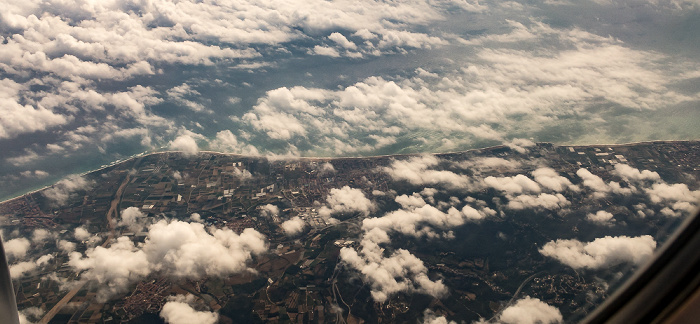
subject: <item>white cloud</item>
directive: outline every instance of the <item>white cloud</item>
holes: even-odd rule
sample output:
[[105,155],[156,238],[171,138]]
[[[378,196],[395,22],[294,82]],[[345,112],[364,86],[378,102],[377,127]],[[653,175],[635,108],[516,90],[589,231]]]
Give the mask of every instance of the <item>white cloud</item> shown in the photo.
[[300,217],[296,216],[286,221],[281,224],[281,227],[284,231],[286,235],[290,236],[294,236],[302,232],[307,224]]
[[[320,82],[317,87],[282,84],[266,92],[261,98],[240,98],[239,107],[255,101],[253,110],[236,112],[234,126],[216,122],[202,127],[243,129],[233,133],[222,129],[208,145],[213,149],[245,154],[257,154],[258,149],[250,144],[271,142],[274,153],[294,150],[305,155],[374,154],[387,147],[392,151],[446,151],[502,142],[522,152],[532,143],[520,137],[541,133],[577,116],[583,128],[595,129],[605,113],[596,108],[606,104],[635,116],[641,110],[659,109],[698,99],[697,94],[674,90],[675,85],[691,79],[691,74],[675,72],[697,70],[689,61],[642,50],[611,37],[602,37],[578,28],[557,28],[538,21],[509,19],[504,26],[486,28],[484,35],[464,42],[441,22],[466,12],[484,12],[487,6],[471,1],[387,2],[363,1],[309,1],[282,4],[239,0],[234,8],[211,2],[181,1],[176,3],[160,0],[127,4],[111,1],[68,6],[60,1],[41,2],[33,0],[20,4],[8,3],[2,14],[6,37],[1,43],[0,68],[6,76],[0,94],[3,119],[0,123],[0,138],[12,138],[29,133],[51,131],[55,142],[46,143],[27,137],[31,143],[8,154],[7,162],[21,163],[19,152],[28,147],[34,152],[20,157],[36,161],[43,153],[65,154],[90,145],[90,150],[105,149],[104,139],[138,137],[146,150],[167,145],[180,134],[176,129],[198,123],[187,116],[160,116],[159,102],[176,103],[197,111],[214,109],[207,93],[192,79],[184,80],[178,71],[196,66],[274,70],[276,63],[314,51],[333,56],[368,57],[390,53],[399,55],[413,49],[434,49],[450,43],[449,51],[438,51],[434,57],[450,63],[442,70],[429,62],[412,76],[400,71],[390,76],[361,74],[336,85]],[[77,133],[84,127],[96,127],[95,137]],[[154,85],[126,87],[120,84],[143,83],[145,75]],[[192,141],[182,142],[191,153],[195,151]],[[473,55],[453,56],[454,48]],[[617,134],[607,134],[607,139],[627,138]],[[506,29],[502,36],[490,33]],[[163,80],[172,88],[161,87]],[[226,92],[237,85],[226,85]],[[219,129],[207,129],[209,135]]]
[[340,53],[335,49],[331,47],[321,46],[317,45],[313,48],[312,53],[317,55],[333,57],[339,57]]
[[422,323],[425,324],[457,324],[457,322],[453,321],[448,321],[445,316],[437,316],[434,312],[429,309],[426,309],[423,313],[423,318],[424,316]]
[[144,225],[143,222],[146,215],[137,207],[129,207],[122,211],[120,215],[121,218],[117,226],[123,226],[134,232],[142,231]]
[[68,116],[54,112],[40,105],[34,106],[26,104],[21,104],[20,93],[29,90],[26,85],[19,84],[12,80],[8,79],[0,79],[0,113],[3,117],[0,121],[0,139],[9,138],[13,138],[21,134],[45,130],[68,123],[72,118]]
[[681,210],[688,213],[694,212],[697,207],[697,203],[700,199],[700,190],[691,191],[687,185],[678,183],[678,184],[655,183],[649,188],[645,188],[644,191],[648,196],[652,203],[668,203],[675,210]]
[[406,181],[415,185],[442,185],[451,188],[465,188],[469,186],[471,182],[467,176],[459,174],[446,170],[432,170],[431,168],[437,167],[440,162],[438,158],[432,155],[423,155],[416,157],[412,157],[407,160],[394,160],[389,167],[383,168],[383,171],[390,175],[395,181]]
[[4,248],[7,255],[11,257],[19,259],[24,258],[29,250],[31,244],[29,240],[25,238],[15,238],[4,242]]
[[544,187],[557,192],[561,192],[566,190],[579,191],[580,189],[579,187],[574,185],[566,178],[559,175],[556,171],[552,169],[547,167],[543,167],[536,170],[532,172],[533,177],[538,183]]
[[615,222],[614,216],[612,213],[602,210],[600,210],[594,214],[589,212],[586,216],[586,220],[590,221],[591,222],[603,225],[609,225]]
[[35,244],[41,244],[45,242],[46,240],[51,239],[56,237],[55,233],[53,233],[45,229],[35,229],[32,233],[32,242]]
[[244,180],[251,179],[253,176],[251,172],[246,169],[244,169],[234,168],[233,173],[233,175],[240,179],[240,180]]
[[81,241],[85,241],[89,239],[91,235],[86,228],[82,227],[79,227],[75,228],[74,232],[74,236],[76,240]]
[[539,299],[528,297],[518,300],[515,304],[508,307],[502,311],[498,317],[498,322],[510,324],[541,324],[560,323],[564,320],[561,313],[556,307],[549,305]]
[[619,236],[613,237],[609,236],[598,238],[591,242],[584,243],[577,240],[570,240],[560,239],[546,243],[539,251],[542,255],[551,257],[575,269],[584,268],[595,269],[599,269],[623,263],[632,263],[636,265],[640,265],[651,257],[656,247],[656,242],[649,234],[637,237]]
[[600,197],[605,195],[606,193],[611,191],[611,188],[607,185],[603,179],[598,176],[593,174],[586,169],[580,168],[576,173],[583,181],[583,185],[594,191],[596,197]]
[[336,173],[336,171],[333,165],[329,162],[324,162],[326,163],[322,163],[319,167],[319,175],[325,176],[328,175]]
[[504,144],[507,146],[518,153],[525,154],[529,152],[529,147],[534,147],[536,144],[532,141],[527,139],[517,138],[516,138]]
[[562,194],[558,193],[554,194],[542,193],[538,195],[520,195],[512,197],[509,197],[508,208],[516,210],[529,209],[539,209],[537,208],[552,210],[560,209],[571,204]]
[[[560,127],[575,113],[579,124],[595,129],[595,139],[605,138],[609,141],[619,141],[619,133],[607,133],[599,127],[606,116],[597,109],[603,101],[626,112],[658,109],[700,99],[697,95],[688,95],[669,89],[680,77],[681,70],[694,69],[692,63],[684,62],[688,69],[680,69],[667,57],[655,52],[635,50],[612,38],[601,37],[576,28],[558,29],[536,21],[524,23],[509,21],[513,32],[508,39],[491,39],[488,47],[475,47],[476,55],[461,63],[462,68],[450,73],[433,73],[419,68],[414,76],[389,79],[380,76],[370,77],[340,89],[327,89],[295,86],[272,90],[258,100],[258,104],[242,118],[242,122],[255,130],[257,134],[281,142],[293,142],[297,146],[311,143],[310,153],[345,154],[360,152],[376,152],[384,146],[371,137],[391,135],[391,141],[396,142],[397,135],[426,134],[421,149],[446,151],[468,147],[476,141],[500,142],[521,153],[532,147],[534,140],[519,138],[520,134],[538,134],[545,130]],[[381,44],[404,43],[411,34],[393,33],[381,36]],[[372,38],[373,32],[359,30],[353,37]],[[279,105],[271,104],[281,91],[288,94]],[[341,55],[336,48],[318,46],[334,55]],[[514,47],[511,42],[524,42],[523,46]],[[307,107],[303,110],[289,108],[295,105]]]
[[464,169],[474,170],[480,172],[487,170],[512,170],[519,167],[523,164],[518,161],[510,160],[498,157],[480,157],[478,158],[461,161],[456,165]]
[[55,204],[60,206],[65,204],[73,193],[77,191],[87,189],[92,186],[92,182],[78,175],[71,175],[58,182],[49,188],[44,190],[40,193]]
[[17,279],[23,277],[27,273],[33,271],[39,267],[43,266],[55,257],[51,254],[40,256],[37,260],[33,261],[20,262],[15,264],[10,264],[9,268],[12,279]]
[[345,186],[339,189],[337,188],[332,188],[326,198],[326,205],[319,209],[319,214],[328,217],[337,214],[359,213],[366,216],[376,209],[376,207],[374,203],[366,197],[361,189],[352,188],[348,186]]
[[416,193],[415,193],[410,196],[404,194],[396,197],[395,200],[398,203],[405,209],[413,207],[421,207],[426,205],[427,204],[420,194]]
[[197,311],[191,306],[194,302],[194,296],[189,294],[185,296],[181,295],[170,297],[168,300],[163,306],[160,315],[166,323],[173,324],[188,324],[192,323],[211,324],[217,323],[218,319],[218,314],[213,312],[205,311]]
[[177,151],[181,151],[185,156],[191,156],[195,155],[199,152],[199,148],[196,141],[191,135],[184,134],[177,137],[177,138],[170,142],[170,148]]
[[615,165],[614,173],[618,175],[624,179],[630,181],[642,181],[646,180],[653,181],[661,181],[660,175],[656,172],[645,170],[641,171],[626,164],[619,163]]
[[510,194],[531,193],[539,193],[541,190],[540,186],[536,182],[524,175],[520,174],[510,177],[498,177],[488,176],[483,181],[485,186],[489,186],[495,189],[503,191]]
[[20,324],[30,324],[40,321],[44,313],[39,307],[30,307],[20,310],[19,312]]
[[87,280],[95,281],[99,284],[98,299],[105,300],[112,294],[123,291],[132,282],[142,279],[151,272],[151,268],[146,253],[139,249],[130,241],[128,237],[121,237],[107,248],[100,246],[89,249],[85,252],[85,258],[80,252],[71,252],[68,264],[77,271],[84,271],[81,275],[82,279]]
[[274,217],[279,215],[279,208],[275,205],[269,204],[265,204],[267,205],[263,205],[260,209],[260,213],[264,216],[270,217]]
[[[601,178],[584,169],[578,169],[577,174],[583,181],[583,185],[594,191],[594,197],[601,197],[610,192],[623,195],[628,195],[640,192],[646,193],[651,203],[657,204],[662,211],[662,215],[674,217],[693,212],[697,209],[697,203],[700,199],[700,190],[690,190],[686,184],[679,183],[673,184],[668,184],[661,179],[658,173],[647,170],[640,171],[637,169],[625,164],[617,164],[613,173],[619,176],[628,182],[628,187],[623,187],[620,183],[613,181],[607,183]],[[641,211],[645,216],[653,212],[649,212]]]
[[357,49],[357,45],[354,43],[350,41],[343,35],[337,32],[332,32],[328,37],[328,38],[342,47],[350,50],[354,50]]
[[173,277],[195,279],[210,276],[224,276],[249,270],[246,264],[254,255],[259,255],[267,250],[266,241],[262,235],[253,229],[246,229],[239,235],[228,229],[205,229],[204,224],[162,220],[149,226],[147,238],[143,244],[135,245],[126,237],[121,237],[113,244],[107,248],[100,246],[88,249],[84,255],[78,252],[71,253],[69,263],[76,271],[83,271],[81,277],[86,280],[93,280],[100,283],[99,298],[105,299],[114,294],[123,291],[130,283],[139,280],[153,272],[159,272]]
[[59,240],[57,243],[57,247],[62,251],[67,254],[74,251],[76,247],[76,243],[71,242],[66,240]]
[[260,153],[256,147],[239,141],[237,137],[229,130],[225,130],[223,131],[217,132],[215,139],[209,141],[208,145],[212,150],[229,153],[235,153],[249,155],[259,155]]
[[452,235],[449,229],[462,225],[468,221],[478,221],[496,215],[496,211],[487,207],[476,209],[468,205],[464,206],[461,211],[453,207],[444,212],[433,206],[425,204],[421,199],[415,199],[415,196],[398,196],[396,202],[403,202],[404,208],[390,212],[381,217],[376,217],[364,219],[362,223],[362,228],[367,232],[375,228],[380,229],[385,232],[395,231],[403,234],[418,237],[427,237],[432,238],[443,237],[450,238]]
[[20,262],[15,264],[11,264],[9,267],[10,274],[12,279],[17,279],[22,277],[25,273],[30,272],[36,269],[38,265],[34,262],[28,261],[24,262]]
[[381,303],[385,302],[389,296],[398,292],[420,292],[436,297],[441,297],[447,293],[447,288],[441,280],[433,281],[428,278],[427,269],[421,260],[417,258],[408,251],[403,249],[396,250],[389,256],[384,256],[384,249],[379,245],[389,243],[389,236],[378,227],[364,233],[359,252],[351,248],[342,248],[340,252],[340,259],[348,266],[360,272],[364,281],[368,282],[371,287],[371,295],[374,300]]
[[166,91],[166,93],[170,100],[175,102],[188,108],[196,112],[212,112],[201,104],[197,102],[193,101],[187,98],[195,98],[201,96],[201,93],[194,89],[188,83],[184,83],[179,86],[174,87]]
[[197,213],[192,213],[190,216],[190,220],[194,222],[201,223],[203,222],[201,218],[201,215]]
[[41,170],[36,170],[32,171],[28,170],[26,171],[20,172],[20,175],[24,177],[31,178],[36,178],[40,179],[45,178],[49,176],[49,173],[45,171]]
[[250,228],[246,229],[239,235],[228,229],[211,229],[208,233],[202,224],[174,221],[168,222],[160,221],[150,226],[146,242],[143,247],[151,262],[155,264],[155,269],[164,270],[177,277],[196,278],[207,276],[220,276],[247,270],[246,262],[254,255],[260,254],[266,251],[266,241],[260,233]]

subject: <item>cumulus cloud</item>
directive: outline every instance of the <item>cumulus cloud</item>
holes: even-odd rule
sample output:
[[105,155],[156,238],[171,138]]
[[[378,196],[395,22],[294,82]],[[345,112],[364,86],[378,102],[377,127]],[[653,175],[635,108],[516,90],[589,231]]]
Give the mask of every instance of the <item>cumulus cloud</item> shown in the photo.
[[252,257],[267,251],[266,242],[263,235],[252,229],[246,229],[239,235],[228,229],[205,229],[204,224],[162,220],[149,226],[148,233],[144,243],[136,245],[126,237],[119,237],[117,241],[107,248],[100,246],[88,249],[84,255],[78,252],[71,253],[69,263],[76,271],[83,271],[82,279],[95,281],[100,284],[99,297],[104,300],[115,293],[122,292],[129,284],[141,279],[153,272],[159,272],[173,277],[194,279],[209,276],[224,276],[249,270],[246,264]]
[[[160,0],[146,3],[83,3],[75,8],[58,1],[41,2],[33,0],[22,4],[8,3],[0,19],[4,40],[1,45],[0,69],[6,77],[1,80],[0,103],[0,138],[13,138],[28,133],[54,131],[50,140],[28,138],[34,146],[51,148],[45,152],[74,152],[88,143],[93,151],[104,149],[104,144],[116,138],[138,136],[147,150],[174,142],[173,148],[192,153],[192,141],[173,140],[174,130],[191,122],[158,116],[149,108],[165,101],[186,107],[196,112],[209,112],[211,102],[197,85],[197,80],[175,80],[166,72],[194,66],[219,66],[225,68],[253,70],[274,67],[280,57],[275,54],[271,61],[266,55],[272,52],[289,54],[288,44],[309,52],[333,56],[362,57],[404,52],[417,48],[429,48],[447,44],[442,31],[430,36],[428,25],[442,20],[456,8],[471,11],[484,6],[461,4],[457,6],[440,2],[387,3],[370,1],[315,1],[272,5],[251,1],[240,2],[233,8],[213,2],[186,1],[175,3]],[[246,154],[258,154],[257,149],[248,143],[240,143],[230,131],[222,130],[211,144],[212,148]],[[123,86],[145,76],[155,83],[176,81],[175,86],[161,92],[149,86]],[[90,137],[79,133],[88,127],[96,130]],[[226,82],[216,78],[216,84],[232,86]],[[271,124],[269,118],[261,117],[262,124]],[[133,121],[149,127],[134,127]],[[76,136],[82,136],[80,143],[74,140]]]
[[333,57],[339,57],[340,53],[334,48],[325,46],[316,45],[310,52],[316,55],[317,55]]
[[570,205],[570,202],[562,194],[558,193],[554,194],[542,193],[538,195],[520,195],[512,197],[509,197],[508,208],[516,210],[529,209],[541,209],[556,210]]
[[92,182],[78,175],[72,175],[61,180],[49,188],[42,191],[42,195],[58,206],[65,204],[73,193],[80,190],[88,189],[92,184]]
[[572,240],[560,239],[546,243],[539,251],[542,255],[553,258],[575,269],[583,268],[594,269],[599,269],[623,263],[631,263],[637,265],[641,264],[650,258],[656,247],[656,242],[649,234],[637,237],[619,236],[607,236],[598,238],[591,242],[583,242],[573,239]]
[[31,245],[30,241],[25,238],[16,238],[8,241],[4,242],[4,246],[5,252],[8,256],[19,259],[24,258],[26,255]]
[[319,175],[328,175],[336,173],[335,167],[329,162],[324,162],[326,163],[322,163],[319,167]]
[[201,104],[187,98],[198,97],[202,94],[196,90],[190,85],[184,82],[182,85],[174,87],[166,91],[167,96],[173,101],[190,109],[196,112],[212,112]]
[[217,133],[214,139],[213,139],[208,142],[208,146],[213,150],[221,152],[242,154],[249,155],[260,155],[259,150],[254,146],[243,142],[239,140],[237,136],[233,134],[230,130],[225,130],[217,132]]
[[214,229],[207,231],[202,224],[176,221],[169,222],[160,221],[150,226],[146,242],[143,248],[156,270],[163,270],[178,277],[195,278],[206,276],[220,276],[247,270],[246,262],[254,256],[266,251],[266,241],[263,235],[251,228],[246,229],[239,235],[228,229]]
[[324,206],[319,209],[319,214],[326,217],[329,217],[335,214],[340,214],[359,213],[366,216],[376,209],[376,207],[374,203],[366,197],[361,189],[352,188],[348,186],[345,186],[339,189],[337,188],[332,188],[326,199],[327,206]]
[[511,149],[519,153],[524,154],[528,153],[529,151],[528,147],[532,147],[536,145],[533,141],[526,139],[518,138],[516,138],[504,144],[507,146]]
[[371,287],[371,295],[374,300],[381,303],[385,302],[389,296],[398,292],[415,292],[424,293],[436,297],[444,296],[447,292],[447,287],[439,280],[434,281],[429,278],[427,269],[422,261],[405,249],[398,249],[388,256],[384,255],[384,249],[379,245],[389,243],[388,234],[377,227],[364,234],[359,252],[347,247],[341,249],[340,258],[347,266],[360,272],[364,281],[368,282]]
[[648,170],[641,171],[626,164],[619,163],[615,165],[614,173],[618,175],[624,179],[628,181],[641,181],[645,180],[656,181],[660,181],[661,179],[659,173]]
[[182,152],[185,156],[191,156],[196,155],[199,151],[199,147],[197,143],[193,137],[189,135],[185,134],[177,137],[177,138],[170,142],[170,148],[174,150]]
[[537,182],[542,186],[548,189],[553,191],[560,192],[567,190],[575,191],[575,192],[581,189],[577,186],[573,185],[570,180],[560,175],[554,170],[547,167],[543,167],[536,170],[532,172],[532,175]]
[[25,274],[45,265],[55,257],[51,254],[40,256],[37,260],[33,261],[20,262],[15,264],[10,264],[9,268],[12,279],[17,279],[23,277]]
[[37,268],[37,264],[35,262],[27,261],[25,262],[20,262],[15,264],[11,264],[9,267],[10,274],[12,279],[16,279],[20,278],[26,273],[34,270]]
[[286,221],[281,224],[281,227],[284,231],[286,235],[290,236],[294,236],[302,232],[307,224],[300,217],[296,216]]
[[97,282],[101,286],[97,297],[105,301],[112,294],[123,291],[129,284],[147,276],[151,270],[149,262],[145,253],[137,248],[127,237],[119,237],[115,243],[111,244],[109,248],[99,246],[89,249],[85,253],[85,258],[80,252],[71,252],[68,264],[77,271],[84,271],[81,276],[83,279]]
[[53,238],[56,236],[55,233],[53,233],[45,229],[35,229],[32,233],[32,242],[35,244],[41,244],[48,240]]
[[[585,113],[576,121],[596,128],[603,117],[596,109],[602,100],[622,109],[652,110],[699,99],[698,95],[688,95],[668,90],[680,73],[668,73],[670,59],[654,52],[645,52],[626,47],[616,39],[603,37],[576,28],[566,29],[555,28],[538,21],[523,23],[507,20],[512,33],[505,35],[489,35],[489,46],[476,48],[477,55],[455,73],[432,73],[420,68],[414,76],[389,80],[380,76],[370,77],[341,89],[299,87],[284,87],[269,91],[241,120],[260,134],[271,139],[298,144],[313,142],[311,150],[328,154],[344,154],[360,152],[376,152],[387,143],[396,143],[397,134],[428,133],[421,145],[430,143],[432,150],[453,150],[480,140],[506,144],[514,151],[524,153],[534,145],[532,140],[519,138],[517,134],[527,133],[532,134],[561,125],[574,108]],[[342,55],[337,48],[318,46],[327,55]],[[613,141],[618,137],[611,132],[603,135]],[[390,142],[378,141],[377,137],[390,138]],[[341,34],[332,37],[342,44]],[[515,50],[512,43],[525,43]],[[599,60],[601,56],[608,58],[604,63]],[[465,42],[469,46],[479,44]]]
[[490,170],[512,170],[518,168],[523,164],[521,162],[514,160],[510,160],[498,157],[480,157],[478,158],[461,161],[456,165],[462,168],[468,169],[480,172]]
[[[642,171],[625,164],[617,164],[613,172],[627,182],[627,186],[623,187],[620,183],[613,181],[606,183],[603,179],[596,175],[585,169],[578,169],[577,174],[583,181],[583,186],[593,190],[594,197],[602,197],[609,193],[614,193],[624,195],[628,195],[642,192],[646,195],[651,203],[656,204],[661,211],[660,215],[675,217],[694,212],[697,207],[697,203],[700,198],[700,190],[690,190],[686,184],[679,183],[673,184],[669,184],[662,180],[658,173],[647,170]],[[652,214],[651,210],[641,210],[643,215]]]
[[233,175],[240,179],[241,180],[245,180],[250,179],[253,177],[251,172],[246,169],[233,168]]
[[671,205],[674,210],[681,210],[690,213],[695,211],[697,203],[700,199],[700,190],[696,190],[694,191],[690,190],[686,184],[677,184],[655,183],[649,188],[643,189],[653,203],[666,203]]
[[31,307],[20,310],[19,312],[20,324],[31,324],[39,321],[42,317],[44,313],[39,307]]
[[65,240],[60,240],[57,242],[57,246],[62,252],[67,253],[69,253],[74,251],[76,247],[76,243]]
[[586,220],[590,222],[595,223],[602,225],[609,225],[615,222],[614,216],[612,213],[602,210],[600,210],[594,214],[589,212],[586,216]]
[[396,181],[406,181],[415,185],[442,185],[451,188],[465,188],[470,185],[470,180],[467,176],[455,173],[451,171],[443,170],[435,170],[431,168],[437,167],[440,162],[438,158],[433,155],[421,155],[423,156],[413,157],[407,160],[394,160],[389,167],[384,167],[383,171],[390,175]]
[[619,184],[615,182],[606,183],[602,178],[596,175],[591,173],[589,170],[581,168],[576,173],[583,181],[583,186],[593,191],[593,196],[598,198],[602,197],[618,188],[617,192],[622,193],[627,193],[632,191],[629,189],[625,190],[619,186]]
[[[386,2],[317,0],[279,5],[240,0],[234,8],[211,2],[159,0],[125,4],[113,1],[83,4],[70,9],[61,1],[13,3],[1,14],[3,37],[0,69],[7,77],[2,81],[0,138],[14,138],[23,134],[52,131],[52,136],[28,136],[29,145],[11,149],[5,161],[40,160],[44,155],[103,150],[114,138],[135,138],[146,150],[174,144],[174,148],[196,153],[192,141],[179,137],[182,127],[201,127],[217,137],[207,141],[211,149],[244,154],[257,154],[259,149],[250,143],[264,143],[271,153],[297,152],[304,155],[377,154],[381,152],[450,151],[486,145],[506,144],[516,151],[528,149],[532,142],[521,137],[534,134],[546,134],[571,121],[612,140],[641,137],[638,133],[620,135],[597,125],[613,116],[625,122],[648,111],[699,100],[697,94],[677,90],[678,85],[692,80],[692,73],[677,73],[697,70],[691,58],[667,57],[659,52],[627,45],[605,31],[595,30],[605,38],[577,27],[554,27],[534,19],[522,19],[519,12],[514,19],[493,19],[482,35],[461,40],[464,31],[441,24],[466,12],[482,13],[487,6],[473,1]],[[264,69],[271,73],[284,72],[298,59],[313,60],[303,53],[331,55],[323,60],[333,62],[337,56],[357,58],[406,53],[414,49],[437,51],[436,57],[444,57],[443,44],[474,54],[451,59],[444,69],[428,61],[423,68],[387,76],[380,70],[372,77],[366,70],[340,83],[318,82],[315,88],[300,80],[285,81],[268,90],[258,97],[234,100],[236,115],[207,123],[187,115],[175,117],[162,112],[174,103],[201,112],[218,109],[219,102],[203,90],[207,84],[219,84],[223,93],[236,91],[239,83],[223,78],[204,82],[197,70]],[[580,141],[586,134],[567,134],[569,142]],[[128,86],[146,80],[154,85]],[[194,138],[203,148],[206,139]],[[601,112],[600,104],[613,108]]]
[[75,228],[74,233],[74,238],[79,241],[84,241],[88,240],[91,236],[87,229],[81,226],[82,227],[79,227]]
[[166,323],[173,324],[187,324],[191,323],[212,324],[217,323],[218,319],[218,314],[213,312],[205,311],[198,311],[191,306],[194,302],[194,295],[179,295],[169,298],[167,302],[163,305],[160,315],[165,321]]
[[534,181],[526,176],[521,174],[511,177],[496,177],[492,176],[486,177],[483,181],[485,185],[510,194],[531,193],[539,193],[541,190],[540,186]]
[[[406,204],[404,208],[390,212],[381,217],[376,217],[364,219],[362,223],[362,227],[366,232],[376,228],[386,232],[393,231],[412,236],[419,237],[425,236],[430,238],[445,237],[450,238],[452,234],[449,229],[465,224],[468,221],[478,221],[488,217],[496,215],[496,211],[487,207],[476,209],[468,205],[464,206],[461,211],[451,206],[446,213],[431,205],[423,204],[418,204],[419,200],[414,200],[410,204]],[[404,200],[400,195],[396,201]]]
[[190,220],[194,222],[201,223],[202,223],[201,215],[197,213],[192,213],[190,216]]
[[275,205],[270,204],[266,204],[261,207],[260,210],[261,215],[269,217],[274,217],[279,215],[279,208]]
[[411,195],[401,195],[396,197],[395,200],[398,203],[403,207],[401,208],[421,207],[426,205],[427,204],[420,194],[416,193],[415,193]]
[[561,323],[563,319],[561,312],[555,307],[548,304],[538,299],[527,296],[524,298],[519,300],[514,304],[508,307],[501,312],[496,320],[500,323],[509,324],[539,324]]
[[457,322],[453,321],[448,321],[446,317],[444,316],[437,316],[434,312],[429,309],[426,309],[423,313],[423,319],[422,323],[425,324],[457,324]]
[[49,173],[45,171],[41,170],[38,170],[30,171],[29,170],[27,171],[20,172],[20,175],[24,177],[31,178],[39,178],[39,179],[48,177],[49,175]]
[[119,213],[121,218],[117,225],[126,227],[133,232],[137,232],[143,230],[143,222],[146,215],[137,207],[129,207]]
[[69,116],[54,112],[40,105],[35,106],[22,104],[21,93],[28,90],[28,85],[19,84],[10,79],[4,78],[0,80],[0,108],[3,117],[0,121],[0,139],[13,138],[21,134],[47,130],[47,129],[68,123],[72,118]]

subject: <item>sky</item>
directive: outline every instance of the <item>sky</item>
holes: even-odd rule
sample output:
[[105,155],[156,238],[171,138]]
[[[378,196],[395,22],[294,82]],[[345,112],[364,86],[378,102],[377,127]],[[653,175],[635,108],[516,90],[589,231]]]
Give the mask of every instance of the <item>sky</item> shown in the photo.
[[[364,156],[399,153],[445,152],[529,141],[563,144],[621,143],[651,140],[698,139],[700,88],[700,2],[694,0],[475,1],[471,0],[399,1],[113,1],[27,1],[2,3],[0,27],[0,201],[145,151],[178,150],[191,154],[205,150],[280,157],[311,156]],[[607,215],[591,215],[604,220]]]

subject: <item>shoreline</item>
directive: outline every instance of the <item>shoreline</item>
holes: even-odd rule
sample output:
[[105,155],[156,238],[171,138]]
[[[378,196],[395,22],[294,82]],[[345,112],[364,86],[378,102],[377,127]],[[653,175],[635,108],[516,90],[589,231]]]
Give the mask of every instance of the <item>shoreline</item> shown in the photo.
[[[412,153],[360,156],[328,157],[292,156],[249,155],[233,153],[202,150],[193,155],[210,154],[229,156],[235,156],[247,158],[264,158],[270,160],[329,160],[360,159],[385,158],[406,156],[431,155],[443,155],[456,154],[507,147],[507,145],[500,144],[492,146],[458,151],[454,151],[435,153]],[[651,141],[643,141],[614,144],[591,144],[559,145],[548,142],[535,142],[535,145],[542,144],[546,144],[553,145],[557,147],[614,147],[631,146],[647,144],[676,143],[683,143],[700,142],[700,140],[653,140]],[[182,151],[174,151],[168,150],[162,151],[140,152],[122,160],[119,160],[92,170],[77,174],[81,176],[101,171],[107,168],[131,161],[136,158],[142,157],[146,157],[159,154],[182,153]],[[58,182],[51,184],[2,201],[0,203],[1,204],[30,195],[34,194],[52,187]]]

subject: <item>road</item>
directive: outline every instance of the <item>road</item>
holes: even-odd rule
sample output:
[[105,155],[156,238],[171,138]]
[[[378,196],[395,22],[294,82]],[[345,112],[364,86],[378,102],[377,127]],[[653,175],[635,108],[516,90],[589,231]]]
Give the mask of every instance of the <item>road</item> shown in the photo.
[[37,324],[48,324],[59,311],[79,292],[83,287],[86,283],[85,281],[81,282],[78,282],[78,286],[77,286],[66,294],[52,309],[47,312],[44,316]]

